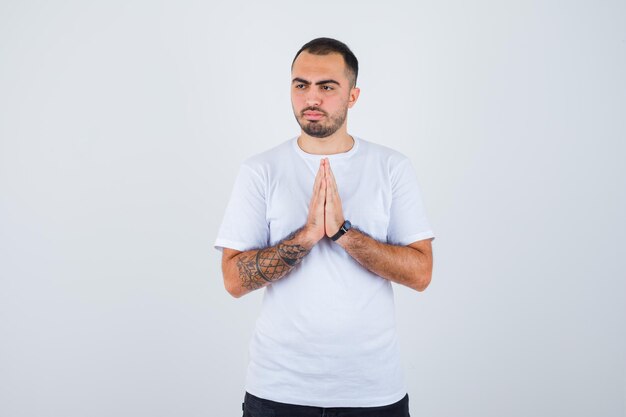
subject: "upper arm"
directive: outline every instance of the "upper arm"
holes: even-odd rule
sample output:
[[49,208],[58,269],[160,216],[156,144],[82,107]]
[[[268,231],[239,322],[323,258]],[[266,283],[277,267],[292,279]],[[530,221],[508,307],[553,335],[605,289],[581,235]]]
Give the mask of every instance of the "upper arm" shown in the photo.
[[428,257],[432,258],[432,246],[431,241],[435,238],[427,238],[429,239],[425,239],[417,241],[416,241],[408,245],[407,246],[417,250],[425,255],[430,256]]
[[239,171],[214,244],[214,248],[224,248],[223,252],[225,260],[233,257],[234,253],[224,249],[233,248],[244,251],[254,248],[267,246],[270,236],[268,223],[266,219],[266,205],[264,180],[261,174],[257,173],[255,169],[246,164],[242,164]]
[[416,243],[434,236],[433,232],[427,217],[416,174],[409,160],[405,158],[393,166],[393,170],[390,174],[392,195],[387,233],[387,239],[389,243],[408,246],[417,244],[416,250],[428,250],[430,241],[420,243]]

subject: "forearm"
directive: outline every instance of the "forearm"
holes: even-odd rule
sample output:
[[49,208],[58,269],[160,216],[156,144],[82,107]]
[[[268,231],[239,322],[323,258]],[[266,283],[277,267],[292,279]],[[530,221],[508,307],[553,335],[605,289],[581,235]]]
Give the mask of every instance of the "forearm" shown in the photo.
[[239,297],[257,289],[264,287],[286,276],[309,252],[316,242],[308,234],[306,227],[302,227],[291,234],[277,244],[267,248],[246,251],[237,255],[230,264],[232,269],[229,274],[230,287],[229,292],[234,296]]
[[409,287],[418,291],[423,291],[430,282],[432,270],[432,263],[427,255],[410,247],[392,245],[380,242],[353,227],[349,231],[336,241],[350,255],[365,268],[383,278]]

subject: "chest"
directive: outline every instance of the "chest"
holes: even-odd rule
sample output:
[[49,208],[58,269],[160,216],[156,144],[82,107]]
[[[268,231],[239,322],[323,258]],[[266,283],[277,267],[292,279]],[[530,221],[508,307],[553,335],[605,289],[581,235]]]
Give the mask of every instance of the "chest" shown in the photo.
[[[380,241],[386,242],[391,202],[391,187],[387,171],[384,166],[365,161],[352,160],[331,162],[341,200],[344,217],[351,221],[353,225]],[[282,166],[270,173],[266,191],[266,220],[269,227],[271,244],[275,244],[289,234],[305,224],[307,218],[319,161],[302,160]]]

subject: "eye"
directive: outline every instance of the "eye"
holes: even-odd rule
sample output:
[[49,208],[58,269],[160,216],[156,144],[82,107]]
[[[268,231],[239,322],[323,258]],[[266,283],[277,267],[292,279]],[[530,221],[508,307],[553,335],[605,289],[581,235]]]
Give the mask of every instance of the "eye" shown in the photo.
[[334,90],[334,88],[328,85],[324,85],[323,84],[322,89],[326,91],[330,91]]
[[303,84],[296,84],[294,87],[294,88],[299,89],[301,89],[305,87],[305,85]]

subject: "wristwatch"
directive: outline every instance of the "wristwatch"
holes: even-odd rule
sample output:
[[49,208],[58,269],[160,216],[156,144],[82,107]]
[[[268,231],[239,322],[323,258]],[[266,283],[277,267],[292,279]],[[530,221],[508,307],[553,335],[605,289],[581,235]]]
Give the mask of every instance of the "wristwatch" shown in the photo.
[[331,237],[331,241],[335,241],[345,234],[348,230],[350,230],[352,226],[350,221],[349,220],[345,220],[344,222],[337,233]]

